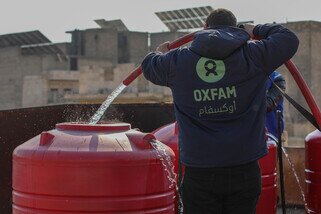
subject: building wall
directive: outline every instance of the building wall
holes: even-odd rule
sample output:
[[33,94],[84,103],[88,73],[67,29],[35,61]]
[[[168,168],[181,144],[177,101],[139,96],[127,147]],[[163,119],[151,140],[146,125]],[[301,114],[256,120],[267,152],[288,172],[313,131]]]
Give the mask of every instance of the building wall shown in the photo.
[[55,69],[68,70],[69,66],[69,63],[66,58],[62,58],[56,55],[20,55],[20,72],[23,78],[23,82],[21,84],[22,98],[21,96],[22,103],[20,107],[29,107],[45,105],[49,103],[48,97],[51,89],[48,85],[48,74],[50,71]]
[[318,22],[318,26],[315,30],[313,27],[311,38],[311,81],[310,79],[311,85],[311,89],[313,93],[319,108],[321,108],[321,93],[320,95],[321,89],[321,82],[320,84],[321,78],[321,31],[321,27],[319,23]]
[[151,33],[150,36],[150,50],[152,51],[156,50],[157,46],[162,43],[168,41],[172,41],[187,34],[188,33],[182,32],[160,32],[158,33]]
[[127,35],[128,41],[127,46],[128,44],[129,58],[129,62],[133,63],[140,64],[145,55],[148,53],[148,33],[138,32],[125,32]]
[[[294,31],[300,40],[300,43],[298,51],[292,59],[309,87],[320,109],[321,106],[321,99],[320,95],[321,88],[320,84],[321,76],[320,72],[321,70],[320,54],[321,48],[321,23],[312,21],[303,21],[301,22],[293,22],[285,24],[285,26]],[[285,107],[286,130],[288,130],[290,136],[294,136],[303,138],[306,134],[315,129],[295,108],[286,101],[284,101]],[[278,69],[286,79],[287,87],[286,92],[293,98],[306,108],[309,109],[304,98],[292,76],[288,71],[284,65]]]
[[[54,68],[67,69],[68,67],[68,62],[66,59],[62,60],[55,55],[21,55],[21,51],[20,47],[9,47],[7,48],[0,48],[0,72],[1,76],[0,81],[0,109],[6,109],[24,107],[28,107],[27,103],[32,103],[32,101],[26,101],[23,97],[23,88],[27,87],[23,82],[27,80],[26,85],[36,79],[24,79],[24,77],[29,76],[41,76],[46,70],[50,70]],[[30,93],[31,88],[28,88],[29,92],[25,92],[26,95]],[[35,90],[35,97],[39,93]],[[41,101],[40,104],[44,104]]]
[[[96,59],[92,59],[82,58],[79,62],[79,94],[108,94],[112,92],[123,80],[130,72],[135,69],[135,63],[120,64],[116,65],[109,61]],[[136,86],[137,82],[135,82],[129,86],[127,90],[128,92],[137,93]]]
[[80,58],[78,64],[79,62],[79,93],[82,94],[92,94],[99,93],[99,89],[106,87],[105,82],[105,74],[107,79],[112,78],[110,79],[114,79],[112,69],[114,64],[109,61],[104,60],[94,59]]
[[66,55],[70,54],[69,53],[70,47],[71,49],[71,43],[65,42],[61,43],[55,43],[56,46]]
[[56,55],[23,55],[19,56],[20,60],[19,61],[19,65],[24,76],[25,75],[32,75],[41,74],[47,71],[54,70],[69,70],[69,63],[66,58],[62,58]]
[[69,70],[69,63],[67,59],[65,58],[63,58],[59,55],[44,55],[39,57],[42,63],[42,66],[43,70],[41,71],[60,70]]
[[74,94],[78,94],[79,92],[79,72],[75,71],[57,70],[52,70],[47,73],[48,87],[47,96],[47,103],[49,104],[60,103],[64,103],[68,102],[65,98],[66,95]]
[[148,52],[148,33],[143,32],[123,31],[118,33],[118,63],[122,64],[123,63],[133,63],[140,64],[143,58]]
[[23,77],[21,73],[21,68],[20,63],[21,59],[19,56],[20,48],[10,47],[8,48],[4,48],[0,49],[0,71],[1,75],[0,82],[0,109],[8,109],[12,108],[21,107],[22,97],[22,87]]
[[53,70],[49,71],[45,71],[41,74],[37,75],[28,75],[24,76],[23,80],[22,107],[30,107],[41,106],[49,104],[65,103],[66,101],[64,97],[67,94],[72,94],[79,93],[79,72],[70,71],[62,70]]
[[84,32],[85,50],[85,54],[84,56],[88,58],[95,58],[99,59],[99,58],[107,60],[115,64],[118,63],[118,34],[117,30],[111,29],[89,29]]
[[29,75],[28,76],[24,76],[23,80],[22,101],[22,106],[25,107],[29,107],[42,106],[47,104],[48,102],[48,81],[45,75]]

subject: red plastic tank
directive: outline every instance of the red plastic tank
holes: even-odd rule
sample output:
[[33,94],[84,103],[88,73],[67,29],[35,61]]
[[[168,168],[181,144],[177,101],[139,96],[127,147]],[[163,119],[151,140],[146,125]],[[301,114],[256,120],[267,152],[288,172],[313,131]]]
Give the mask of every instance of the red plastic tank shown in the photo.
[[171,148],[174,152],[176,159],[175,157],[175,162],[174,167],[176,174],[178,171],[178,130],[178,126],[177,122],[174,122],[174,123],[166,125],[157,129],[151,133],[156,137],[157,141],[158,140]]
[[321,155],[320,157],[321,151],[321,131],[316,130],[306,136],[305,143],[305,149],[306,153],[305,156],[305,174],[306,194],[307,208],[306,206],[307,213],[320,214],[321,212]]
[[261,169],[261,173],[262,191],[258,202],[256,208],[256,213],[259,214],[275,214],[277,210],[277,183],[276,185],[277,177],[277,170],[276,166],[277,160],[277,145],[272,139],[268,138],[267,143],[268,150],[269,154],[263,157],[264,158],[259,159],[259,164]]
[[[169,180],[160,157],[164,154],[153,149],[149,142],[156,138],[151,134],[145,134],[130,128],[130,124],[123,123],[90,125],[84,124],[63,123],[56,125],[56,129],[42,133],[16,148],[13,154],[13,214],[51,214],[55,213],[66,214],[86,213],[99,214],[175,214],[175,185]],[[162,145],[168,156],[174,162],[174,153],[169,147]]]
[[[277,149],[276,144],[273,140],[268,140],[267,143],[269,154],[259,160],[259,162],[262,174],[262,192],[259,200],[257,205],[256,212],[258,214],[275,214],[276,212],[277,193],[276,188],[276,178],[277,174],[276,170],[277,154]],[[153,133],[157,140],[158,140],[170,147],[174,151],[175,155],[177,157],[178,151],[178,126],[176,122],[171,124],[164,126],[154,131]],[[175,167],[176,173],[178,168],[178,163],[176,158]]]

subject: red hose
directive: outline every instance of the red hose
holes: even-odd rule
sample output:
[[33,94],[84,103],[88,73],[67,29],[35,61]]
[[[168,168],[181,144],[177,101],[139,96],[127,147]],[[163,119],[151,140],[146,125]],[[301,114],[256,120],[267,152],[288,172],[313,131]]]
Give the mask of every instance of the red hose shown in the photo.
[[289,71],[296,82],[307,103],[317,123],[319,127],[320,129],[321,127],[321,114],[319,109],[312,94],[307,85],[305,81],[300,73],[297,68],[291,60],[285,62],[285,65]]
[[[191,41],[192,41],[193,38],[196,32],[194,32],[189,34],[188,34],[173,41],[168,45],[168,49],[173,49],[181,46]],[[132,82],[142,73],[142,69],[141,66],[140,66],[135,69],[135,70],[131,72],[127,78],[123,81],[123,84],[127,86]]]

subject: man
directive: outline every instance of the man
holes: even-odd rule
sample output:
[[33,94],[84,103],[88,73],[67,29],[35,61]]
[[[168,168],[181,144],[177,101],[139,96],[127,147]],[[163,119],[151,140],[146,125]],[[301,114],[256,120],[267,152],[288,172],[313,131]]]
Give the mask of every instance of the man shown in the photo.
[[278,109],[281,113],[281,133],[282,133],[284,129],[283,112],[283,97],[281,93],[273,84],[274,83],[281,89],[282,89],[284,92],[286,88],[286,84],[284,79],[281,74],[276,71],[274,71],[270,76],[266,83],[266,88],[267,98],[266,103],[267,107],[267,111],[265,124],[267,128],[270,137],[277,141],[278,137],[278,128],[277,113]]
[[[161,44],[156,51],[147,55],[141,64],[145,78],[158,85],[170,87],[172,91],[176,117],[179,128],[180,161],[185,165],[185,173],[182,186],[182,195],[185,214],[222,214],[246,214],[255,213],[255,206],[261,190],[261,180],[260,171],[257,160],[267,153],[264,124],[266,108],[266,96],[265,83],[268,76],[278,67],[294,55],[298,47],[298,39],[291,31],[279,25],[245,25],[245,29],[236,28],[236,19],[231,11],[224,9],[218,9],[211,12],[206,21],[206,29],[201,31],[196,34],[189,48],[183,48],[169,51],[167,47],[168,42]],[[249,41],[252,36],[260,37],[261,41]]]

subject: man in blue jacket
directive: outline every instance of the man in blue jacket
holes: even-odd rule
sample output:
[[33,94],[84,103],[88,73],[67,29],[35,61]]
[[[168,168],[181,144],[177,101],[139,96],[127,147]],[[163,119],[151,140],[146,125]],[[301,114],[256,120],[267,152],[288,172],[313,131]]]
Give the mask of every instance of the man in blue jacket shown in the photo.
[[275,84],[281,89],[282,89],[284,92],[286,88],[286,84],[284,79],[281,74],[276,71],[274,71],[270,76],[266,83],[267,98],[266,101],[267,109],[265,125],[266,125],[269,135],[273,140],[277,141],[278,137],[278,128],[277,113],[278,109],[281,113],[281,125],[280,129],[281,133],[282,133],[284,129],[283,112],[283,98],[282,93],[273,85]]
[[[230,214],[234,213],[243,214],[255,213],[255,208],[261,189],[261,176],[257,160],[267,153],[265,138],[266,89],[265,84],[268,76],[278,67],[294,55],[298,47],[298,38],[290,31],[278,24],[252,25],[245,25],[245,29],[236,28],[236,17],[227,9],[216,9],[208,16],[206,22],[206,28],[195,35],[190,47],[177,49],[169,51],[167,47],[168,42],[161,44],[156,51],[147,55],[141,64],[145,78],[157,85],[166,86],[172,90],[176,117],[179,128],[179,141],[181,162],[186,166],[182,187],[182,195],[185,214],[196,214],[219,213]],[[253,36],[262,38],[258,41],[250,41]]]

